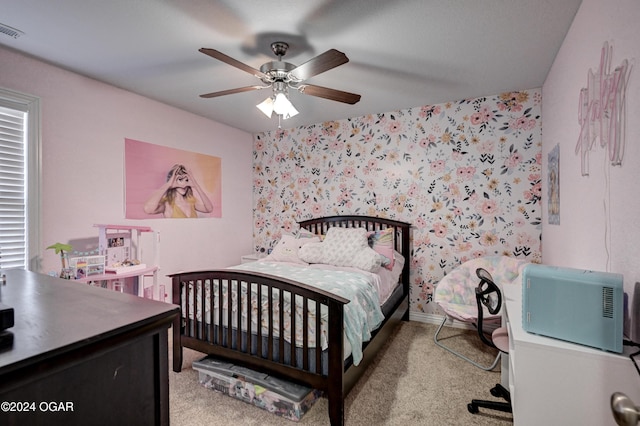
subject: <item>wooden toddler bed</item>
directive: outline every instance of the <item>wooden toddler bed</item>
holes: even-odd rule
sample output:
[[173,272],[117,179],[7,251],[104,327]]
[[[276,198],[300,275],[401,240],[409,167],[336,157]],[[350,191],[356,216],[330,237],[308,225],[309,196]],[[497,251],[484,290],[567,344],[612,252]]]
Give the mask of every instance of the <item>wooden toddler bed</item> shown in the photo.
[[[394,248],[404,259],[397,286],[382,306],[384,318],[378,328],[371,332],[371,339],[362,343],[362,356],[355,361],[345,336],[345,306],[351,301],[338,295],[289,278],[251,271],[233,269],[187,272],[172,275],[173,302],[181,307],[181,315],[175,322],[173,328],[173,370],[178,373],[182,367],[182,348],[185,347],[221,358],[242,366],[296,382],[324,392],[328,399],[331,425],[342,425],[344,421],[344,398],[373,359],[400,320],[408,320],[410,262],[410,225],[399,221],[365,216],[334,216],[302,221],[299,227],[317,235],[325,235],[330,228],[364,228],[368,231],[380,231],[392,228]],[[294,313],[285,311],[287,305],[293,308]]]

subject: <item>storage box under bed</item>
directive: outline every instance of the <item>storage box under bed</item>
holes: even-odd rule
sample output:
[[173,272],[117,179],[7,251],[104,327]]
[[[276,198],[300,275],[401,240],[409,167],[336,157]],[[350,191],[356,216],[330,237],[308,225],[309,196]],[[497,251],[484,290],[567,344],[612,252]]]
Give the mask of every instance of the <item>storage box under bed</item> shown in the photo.
[[193,367],[199,374],[199,383],[206,388],[212,389],[261,408],[277,415],[297,422],[313,405],[321,395],[320,391],[293,383],[262,373],[219,360],[210,355],[200,360],[193,362]]

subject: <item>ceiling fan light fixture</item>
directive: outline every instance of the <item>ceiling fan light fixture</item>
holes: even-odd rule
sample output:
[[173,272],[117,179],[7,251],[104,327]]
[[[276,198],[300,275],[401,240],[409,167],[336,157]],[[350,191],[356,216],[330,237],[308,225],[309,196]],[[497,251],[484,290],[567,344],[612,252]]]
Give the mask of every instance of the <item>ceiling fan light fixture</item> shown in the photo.
[[275,101],[273,103],[273,111],[282,116],[286,119],[294,116],[298,114],[298,112],[293,105],[289,100],[285,93],[282,92],[278,92],[275,97]]
[[272,97],[268,97],[261,103],[255,106],[269,118],[271,118],[274,108],[274,104],[273,99]]

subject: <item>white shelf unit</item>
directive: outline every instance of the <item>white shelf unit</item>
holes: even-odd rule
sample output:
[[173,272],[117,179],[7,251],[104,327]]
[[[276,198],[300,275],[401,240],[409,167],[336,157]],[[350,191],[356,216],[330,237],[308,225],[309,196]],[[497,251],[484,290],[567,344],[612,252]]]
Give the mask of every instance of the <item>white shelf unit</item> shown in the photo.
[[[120,269],[116,272],[106,272],[103,274],[89,276],[76,280],[83,283],[106,282],[113,288],[122,291],[125,278],[138,277],[138,296],[144,297],[146,289],[150,287],[151,295],[154,300],[164,300],[164,295],[160,295],[158,282],[159,258],[159,233],[148,226],[139,226],[104,224],[94,224],[98,229],[98,252],[106,257],[106,268],[113,267],[114,263],[126,260],[136,260],[141,261],[143,257],[142,244],[142,234],[149,233],[151,237],[152,262],[143,267],[137,266],[126,269]],[[145,278],[151,278],[152,282],[151,286],[145,286]]]
[[613,392],[622,392],[635,401],[640,401],[640,378],[629,356],[635,349],[625,345],[624,353],[618,354],[526,332],[522,327],[522,285],[514,284],[503,287],[510,344],[508,357],[503,358],[502,368],[507,374],[515,426],[562,425],[616,426],[610,407],[610,399]]

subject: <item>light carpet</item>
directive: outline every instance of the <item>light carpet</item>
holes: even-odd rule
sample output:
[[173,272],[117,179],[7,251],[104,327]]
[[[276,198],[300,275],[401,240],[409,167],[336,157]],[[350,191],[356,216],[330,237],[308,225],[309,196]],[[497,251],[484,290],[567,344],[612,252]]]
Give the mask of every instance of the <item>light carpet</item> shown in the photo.
[[[417,322],[402,322],[365,374],[347,396],[345,403],[345,425],[427,425],[510,425],[514,422],[511,414],[481,409],[479,414],[470,414],[467,410],[467,405],[473,398],[496,400],[489,392],[490,388],[500,381],[500,366],[493,371],[484,371],[436,346],[432,339],[438,326]],[[299,422],[282,418],[249,404],[201,386],[198,382],[198,374],[192,367],[192,362],[206,355],[185,348],[182,373],[170,372],[170,421],[173,426],[204,425],[329,425],[327,398],[320,398]],[[454,348],[472,358],[488,365],[495,356],[495,352],[480,342],[476,332],[446,327],[440,334],[446,345]]]

